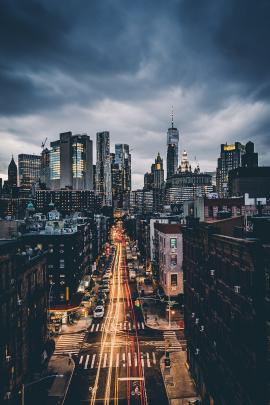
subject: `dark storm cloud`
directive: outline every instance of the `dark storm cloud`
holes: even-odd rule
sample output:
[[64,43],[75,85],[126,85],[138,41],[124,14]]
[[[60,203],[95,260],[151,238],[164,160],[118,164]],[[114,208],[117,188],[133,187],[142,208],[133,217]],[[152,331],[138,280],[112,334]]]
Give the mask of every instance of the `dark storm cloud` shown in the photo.
[[191,148],[193,156],[202,153],[206,162],[216,160],[220,142],[254,139],[260,150],[269,145],[270,59],[269,45],[270,31],[270,2],[266,0],[196,0],[171,0],[167,2],[160,0],[67,0],[63,1],[43,0],[1,0],[0,7],[0,125],[1,136],[10,136],[10,150],[40,145],[40,139],[50,135],[53,139],[56,133],[66,129],[91,131],[91,136],[105,124],[105,129],[111,130],[113,141],[128,141],[134,144],[134,161],[140,161],[140,167],[135,168],[139,174],[149,165],[150,154],[154,156],[158,150],[165,154],[165,135],[171,103],[175,105],[177,119],[181,134],[181,147]]
[[[257,98],[269,98],[269,53],[268,49],[270,6],[268,1],[255,2],[250,0],[201,1],[193,2],[188,0],[164,2],[152,1],[67,1],[63,2],[47,1],[23,1],[3,1],[1,5],[0,26],[1,65],[0,72],[1,97],[0,104],[0,114],[16,114],[40,108],[55,107],[55,104],[64,104],[69,102],[65,94],[68,84],[63,80],[60,90],[48,89],[43,81],[33,82],[31,74],[54,82],[56,71],[73,79],[76,84],[83,84],[89,91],[89,102],[106,96],[121,99],[130,98],[151,97],[155,89],[173,85],[181,85],[184,89],[193,86],[204,86],[207,96],[204,108],[214,109],[225,100],[232,85],[237,86],[237,92]],[[152,74],[145,78],[132,78],[143,66],[152,63]],[[72,94],[76,102],[85,102],[88,97],[75,90]]]

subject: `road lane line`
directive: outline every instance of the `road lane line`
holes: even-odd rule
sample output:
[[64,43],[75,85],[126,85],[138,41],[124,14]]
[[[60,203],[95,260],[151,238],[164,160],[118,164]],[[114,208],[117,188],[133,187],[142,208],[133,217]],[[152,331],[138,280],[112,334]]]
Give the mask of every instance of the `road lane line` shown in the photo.
[[96,331],[96,333],[99,329],[100,324],[97,324]]
[[131,323],[129,321],[128,325],[130,331],[131,329]]
[[156,357],[154,352],[152,352],[153,360],[153,364],[156,364]]
[[122,354],[123,363],[123,367],[125,367],[125,353]]
[[151,366],[150,363],[149,353],[148,352],[146,353],[147,359],[147,367],[149,368]]
[[95,325],[94,323],[91,327],[90,332],[93,332],[95,327]]
[[88,364],[89,360],[89,357],[91,356],[87,355],[86,358],[84,369],[87,369]]
[[141,364],[143,368],[144,366],[144,362],[143,353],[141,353]]
[[90,368],[93,369],[95,361],[96,355],[97,354],[93,354],[93,355]]
[[145,329],[144,323],[142,321],[141,323],[142,329]]
[[128,352],[128,359],[129,367],[131,367],[131,354],[132,353]]
[[107,356],[107,351],[104,355],[103,364],[103,368],[107,367],[106,366]]
[[82,364],[83,359],[83,355],[81,355],[80,358],[79,364]]
[[137,322],[138,329],[140,329],[141,325],[140,327],[140,322]]

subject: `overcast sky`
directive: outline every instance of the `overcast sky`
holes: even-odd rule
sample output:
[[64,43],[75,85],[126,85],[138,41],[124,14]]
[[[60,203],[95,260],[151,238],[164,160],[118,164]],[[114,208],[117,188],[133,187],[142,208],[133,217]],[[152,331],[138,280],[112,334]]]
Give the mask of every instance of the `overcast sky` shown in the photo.
[[180,151],[186,149],[192,161],[196,155],[202,170],[214,170],[221,143],[252,140],[259,155],[260,164],[269,165],[270,95],[270,1],[266,0],[166,0],[66,0],[62,1],[48,0],[0,0],[0,130],[1,138],[0,161],[0,176],[4,177],[12,153],[16,156],[20,153],[40,153],[42,140],[48,137],[48,141],[56,140],[60,132],[70,130],[75,133],[87,133],[95,140],[96,131],[110,130],[112,147],[117,143],[128,143],[132,149],[133,188],[142,187],[144,174],[159,151],[164,158],[164,167],[166,152],[166,132],[170,122],[171,105],[174,106],[175,124],[180,131]]

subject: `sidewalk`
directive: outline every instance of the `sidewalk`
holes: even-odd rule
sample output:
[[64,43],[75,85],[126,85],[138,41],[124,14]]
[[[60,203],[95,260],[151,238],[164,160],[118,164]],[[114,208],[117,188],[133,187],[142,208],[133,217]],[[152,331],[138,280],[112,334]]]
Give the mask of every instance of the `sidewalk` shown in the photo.
[[92,320],[93,319],[89,317],[87,318],[79,319],[76,323],[72,324],[68,324],[62,325],[62,330],[59,336],[64,334],[77,333],[85,331],[91,326]]
[[164,362],[165,356],[161,357],[160,366],[167,394],[168,400],[170,405],[187,405],[201,399],[198,394],[193,380],[190,375],[186,361],[187,359],[186,352],[182,351],[182,352],[170,352],[171,367],[167,369]]
[[153,302],[146,300],[142,305],[142,311],[144,319],[145,324],[150,328],[160,330],[180,330],[182,329],[177,321],[171,321],[171,327],[169,327],[169,323],[165,316],[164,308],[164,304],[159,303],[154,301]]
[[48,366],[48,374],[64,375],[61,377],[56,377],[53,382],[48,392],[48,398],[47,405],[62,405],[66,397],[67,393],[72,377],[75,368],[75,364],[73,359],[66,355],[60,356],[55,354],[50,360]]

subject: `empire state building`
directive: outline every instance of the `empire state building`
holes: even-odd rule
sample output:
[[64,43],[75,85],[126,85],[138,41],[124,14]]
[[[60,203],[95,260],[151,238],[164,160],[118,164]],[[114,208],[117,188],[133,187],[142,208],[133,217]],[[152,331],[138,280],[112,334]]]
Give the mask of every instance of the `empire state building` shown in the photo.
[[171,126],[172,127],[168,128],[167,135],[167,179],[168,179],[177,172],[178,164],[178,151],[179,137],[179,133],[178,129],[174,127],[173,114],[172,112],[172,119]]

